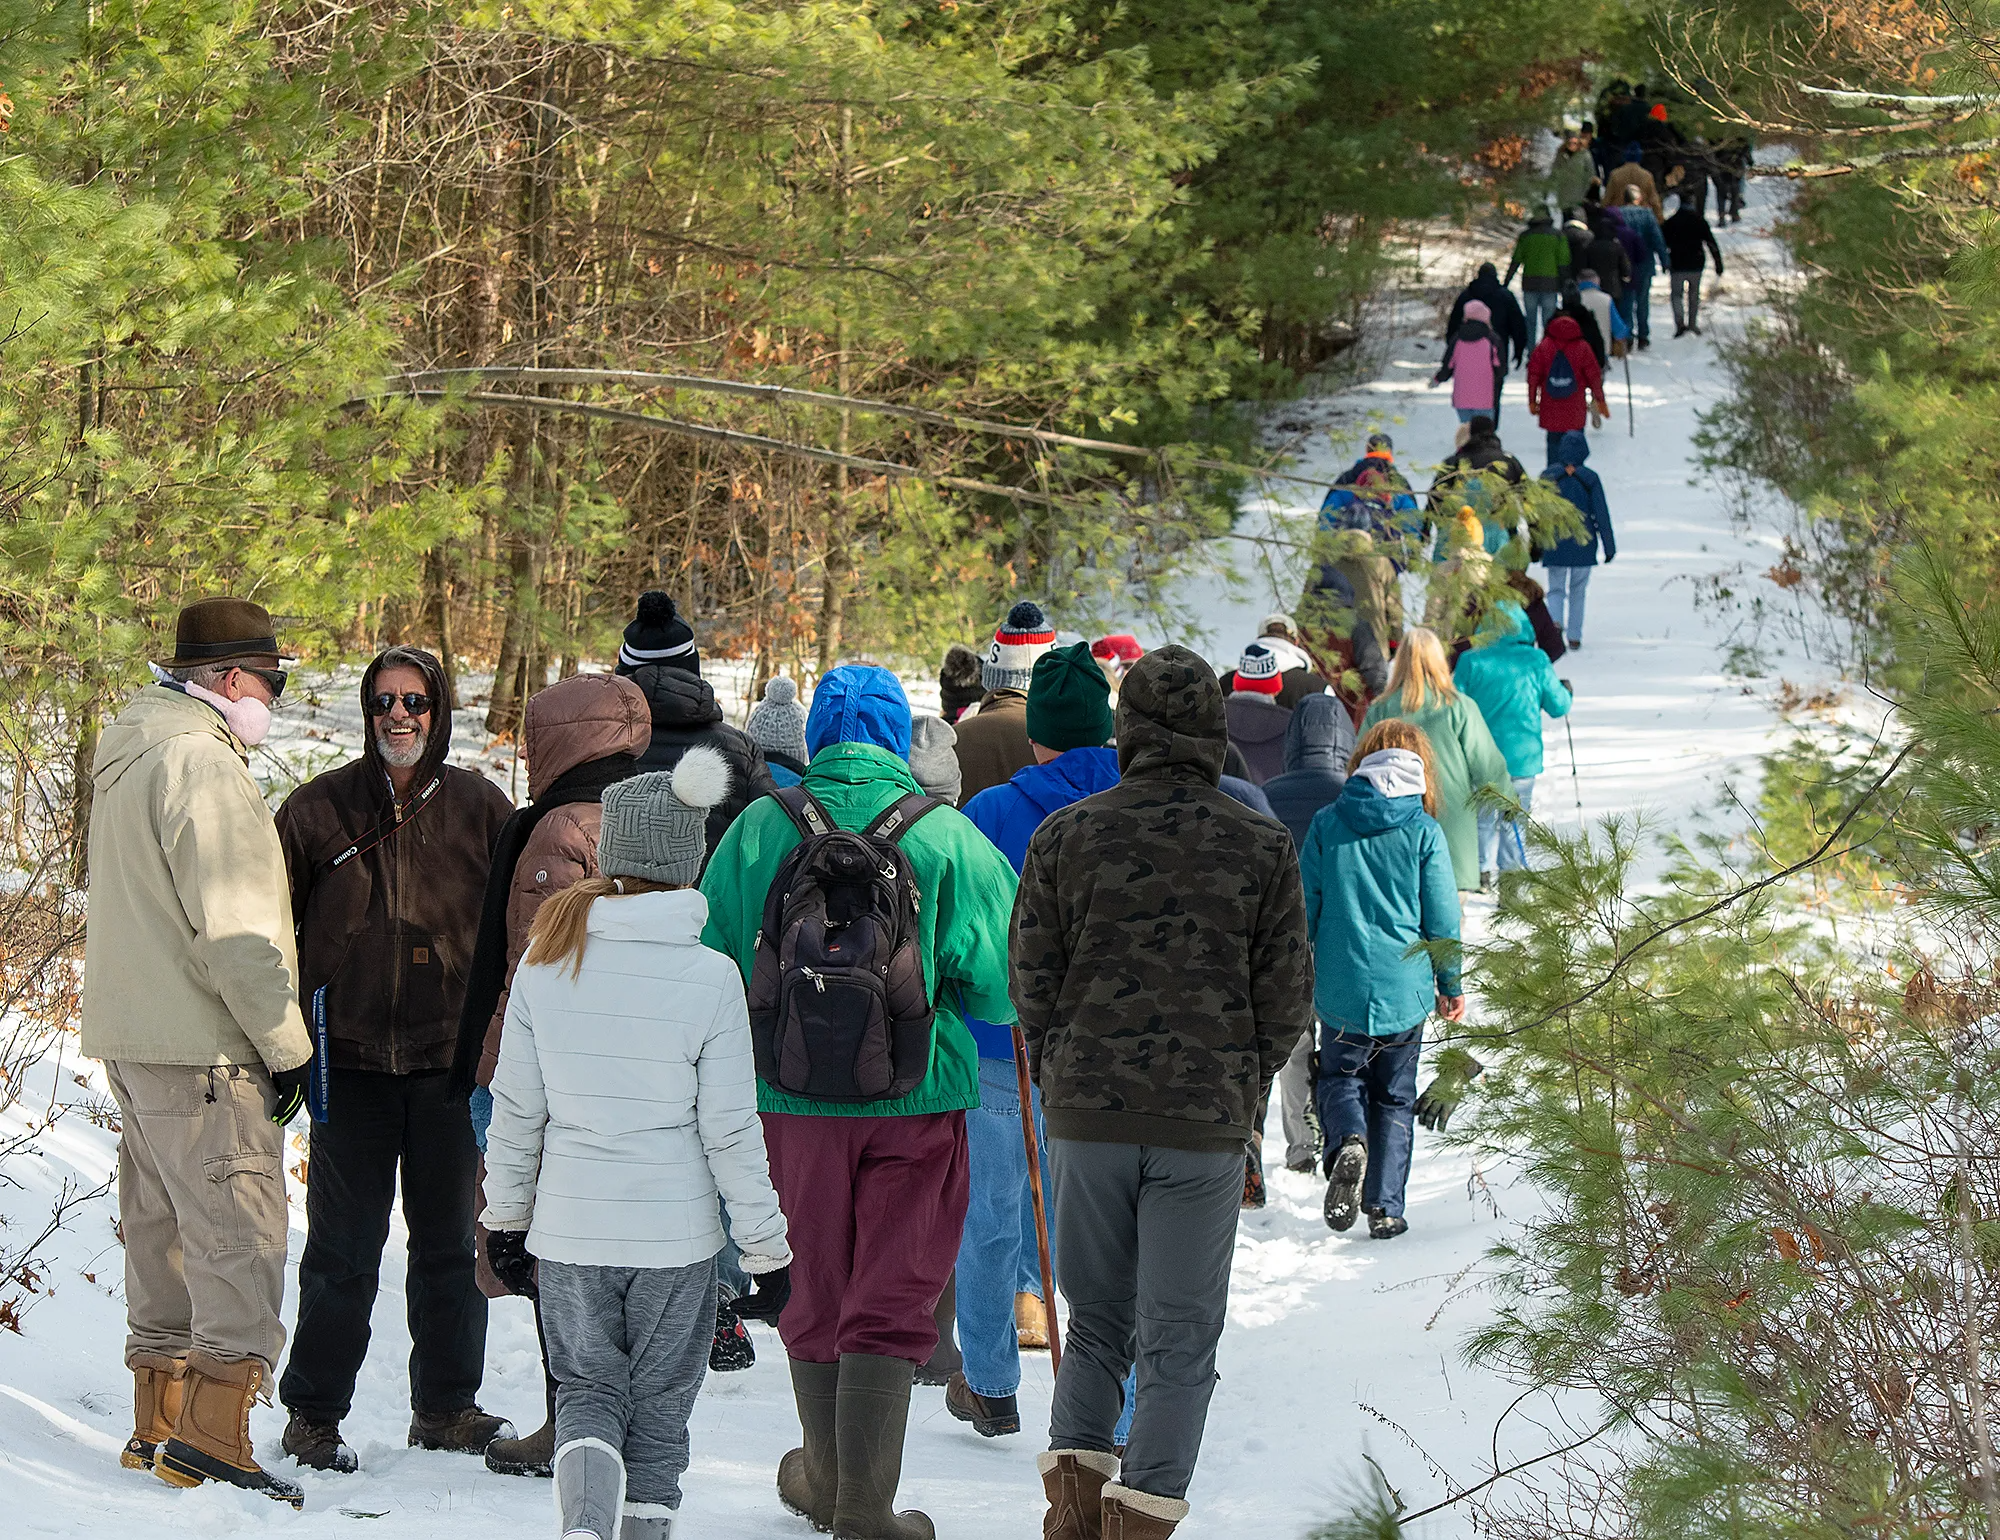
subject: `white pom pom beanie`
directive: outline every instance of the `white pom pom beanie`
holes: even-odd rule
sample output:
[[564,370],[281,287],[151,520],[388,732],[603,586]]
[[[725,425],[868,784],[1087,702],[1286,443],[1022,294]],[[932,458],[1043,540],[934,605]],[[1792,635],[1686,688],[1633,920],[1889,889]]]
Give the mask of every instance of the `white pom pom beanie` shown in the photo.
[[633,877],[671,885],[692,885],[698,880],[706,854],[706,816],[709,809],[727,798],[731,782],[729,766],[720,752],[704,744],[689,748],[671,771],[647,773],[614,784],[603,792],[597,865],[604,875]]

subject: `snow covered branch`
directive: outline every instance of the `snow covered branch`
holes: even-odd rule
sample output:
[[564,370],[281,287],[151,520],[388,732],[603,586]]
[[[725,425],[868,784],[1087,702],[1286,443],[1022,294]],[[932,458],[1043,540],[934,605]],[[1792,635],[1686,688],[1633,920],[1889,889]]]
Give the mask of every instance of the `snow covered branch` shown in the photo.
[[2000,148],[2000,137],[1937,145],[1908,147],[1834,162],[1796,162],[1780,166],[1752,165],[1744,174],[1755,177],[1780,177],[1793,180],[1813,179],[1849,174],[1893,163],[1918,160],[1959,158],[1988,153]]

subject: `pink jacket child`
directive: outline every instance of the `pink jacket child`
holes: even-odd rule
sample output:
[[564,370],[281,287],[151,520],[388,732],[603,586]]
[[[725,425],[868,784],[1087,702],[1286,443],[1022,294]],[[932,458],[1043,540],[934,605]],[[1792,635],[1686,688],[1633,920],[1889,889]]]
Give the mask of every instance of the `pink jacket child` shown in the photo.
[[1474,412],[1493,413],[1506,371],[1505,345],[1490,327],[1491,310],[1483,301],[1471,300],[1465,304],[1461,326],[1447,343],[1445,358],[1432,383],[1453,382],[1452,405],[1463,414]]

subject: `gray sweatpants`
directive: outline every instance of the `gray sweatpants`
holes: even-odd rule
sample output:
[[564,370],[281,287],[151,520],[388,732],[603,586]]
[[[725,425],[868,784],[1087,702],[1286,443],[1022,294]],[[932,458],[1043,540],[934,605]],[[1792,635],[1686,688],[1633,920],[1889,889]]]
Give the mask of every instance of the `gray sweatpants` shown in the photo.
[[712,1258],[689,1267],[650,1269],[586,1266],[540,1261],[538,1283],[551,1372],[557,1383],[555,1445],[592,1437],[623,1453],[627,1502],[680,1507],[679,1479],[689,1464],[688,1418],[704,1378],[715,1324],[717,1262]]
[[1703,269],[1689,271],[1673,271],[1670,276],[1670,298],[1676,327],[1698,327]]
[[1224,1324],[1244,1168],[1242,1152],[1200,1153],[1168,1148],[1050,1138],[1058,1285],[1071,1310],[1051,1415],[1051,1448],[1109,1452],[1122,1406],[1122,1387],[1129,1369],[1137,1363],[1136,1407],[1119,1480],[1136,1491],[1183,1499],[1194,1472],[1215,1380],[1216,1350]]

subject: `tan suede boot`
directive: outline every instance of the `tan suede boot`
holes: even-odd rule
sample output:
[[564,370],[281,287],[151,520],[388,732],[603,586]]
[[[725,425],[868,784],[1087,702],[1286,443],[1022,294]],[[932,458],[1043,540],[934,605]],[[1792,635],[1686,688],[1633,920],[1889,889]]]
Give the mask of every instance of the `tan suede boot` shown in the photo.
[[269,1371],[255,1358],[227,1364],[199,1352],[191,1352],[187,1359],[183,1403],[172,1435],[159,1448],[154,1469],[162,1481],[187,1489],[215,1479],[303,1508],[303,1490],[295,1484],[270,1474],[257,1465],[249,1427],[251,1411]]
[[1043,1479],[1048,1506],[1042,1529],[1044,1540],[1100,1540],[1102,1529],[1102,1490],[1119,1473],[1119,1460],[1107,1452],[1078,1450],[1051,1450],[1037,1455],[1037,1467]]
[[1102,1540],[1166,1540],[1190,1511],[1187,1501],[1135,1491],[1116,1482],[1106,1483],[1102,1493]]
[[158,1448],[172,1433],[181,1411],[186,1359],[171,1356],[141,1353],[132,1355],[128,1365],[134,1373],[134,1432],[120,1456],[120,1464],[127,1469],[151,1470]]

